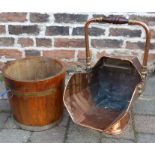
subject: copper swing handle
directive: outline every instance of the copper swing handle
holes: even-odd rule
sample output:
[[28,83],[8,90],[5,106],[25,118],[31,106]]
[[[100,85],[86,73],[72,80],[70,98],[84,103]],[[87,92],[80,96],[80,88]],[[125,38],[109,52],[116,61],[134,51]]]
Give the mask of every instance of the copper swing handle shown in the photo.
[[85,23],[84,29],[85,35],[85,39],[86,55],[86,62],[87,68],[89,68],[91,64],[91,54],[89,48],[89,43],[88,28],[91,23],[105,23],[116,24],[120,24],[137,25],[143,27],[145,31],[146,37],[146,39],[144,51],[143,64],[142,64],[144,69],[148,68],[147,67],[148,56],[150,44],[150,31],[148,27],[145,23],[139,21],[133,20],[129,20],[125,18],[111,17],[101,17],[99,18],[93,18],[89,20]]

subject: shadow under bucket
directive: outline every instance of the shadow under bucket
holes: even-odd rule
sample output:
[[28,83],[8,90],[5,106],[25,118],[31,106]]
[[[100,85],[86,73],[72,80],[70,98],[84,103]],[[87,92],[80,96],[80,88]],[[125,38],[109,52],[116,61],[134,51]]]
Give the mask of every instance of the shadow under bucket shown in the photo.
[[10,89],[10,92],[8,93],[8,97],[15,122],[22,128],[27,130],[36,131],[46,130],[56,124],[61,119],[63,112],[63,94],[65,78],[65,69],[64,64],[60,61],[55,59],[43,57],[32,57],[30,58],[26,58],[14,61],[6,65],[3,69],[3,73],[5,84],[7,89]]

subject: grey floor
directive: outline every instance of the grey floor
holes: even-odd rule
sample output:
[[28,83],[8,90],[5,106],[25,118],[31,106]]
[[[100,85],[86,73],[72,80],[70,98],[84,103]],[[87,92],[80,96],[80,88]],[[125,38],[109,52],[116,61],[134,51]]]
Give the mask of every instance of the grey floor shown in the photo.
[[55,143],[61,142],[70,143],[107,143],[122,143],[145,142],[155,142],[155,76],[151,76],[148,80],[146,84],[146,88],[144,92],[138,100],[133,107],[131,111],[132,116],[129,124],[122,134],[115,136],[109,136],[102,133],[79,126],[73,123],[69,116],[67,111],[64,108],[64,115],[63,119],[60,124],[51,129],[45,131],[39,132],[32,132],[23,130],[16,126],[12,118],[9,105],[7,99],[1,99],[0,102],[0,143],[8,142],[15,143],[26,142],[31,143],[35,142],[40,143],[38,142]]

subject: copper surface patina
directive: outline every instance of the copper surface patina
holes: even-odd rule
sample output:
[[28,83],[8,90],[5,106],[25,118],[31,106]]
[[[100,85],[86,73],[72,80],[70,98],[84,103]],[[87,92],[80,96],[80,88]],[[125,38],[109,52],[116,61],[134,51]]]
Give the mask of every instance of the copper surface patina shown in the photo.
[[[125,18],[106,17],[102,18],[94,18],[87,21],[85,25],[85,35],[86,57],[86,62],[87,66],[85,71],[81,72],[74,73],[70,78],[64,92],[63,99],[65,105],[73,121],[78,124],[82,126],[98,130],[108,134],[113,134],[113,135],[121,133],[124,128],[125,128],[129,121],[130,115],[129,111],[131,106],[143,91],[147,74],[147,65],[148,55],[150,43],[150,33],[149,29],[145,23],[138,21],[125,19]],[[141,64],[137,57],[133,56],[125,56],[105,55],[99,59],[99,60],[93,67],[91,64],[91,53],[89,49],[88,26],[92,23],[101,23],[120,24],[124,24],[141,26],[145,31],[146,36],[146,40],[144,52],[143,63]]]

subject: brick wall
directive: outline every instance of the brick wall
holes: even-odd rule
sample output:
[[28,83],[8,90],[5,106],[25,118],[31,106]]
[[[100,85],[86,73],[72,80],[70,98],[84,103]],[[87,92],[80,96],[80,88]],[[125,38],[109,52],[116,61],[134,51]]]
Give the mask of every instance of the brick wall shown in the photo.
[[[103,13],[99,14],[93,13],[75,13],[71,14],[61,13],[0,13],[0,54],[1,58],[0,61],[5,57],[10,60],[19,58],[23,57],[34,56],[40,56],[56,57],[66,61],[75,62],[84,62],[85,56],[84,38],[84,34],[83,27],[86,20],[93,17],[114,15],[127,18],[140,20],[144,22],[149,25],[152,34],[149,60],[150,62],[155,60],[155,13]],[[92,57],[93,61],[95,61],[106,52],[107,53],[137,55],[141,60],[143,52],[145,38],[145,34],[142,28],[134,26],[122,25],[95,24],[90,27],[89,31],[90,37],[90,47],[92,51]]]

